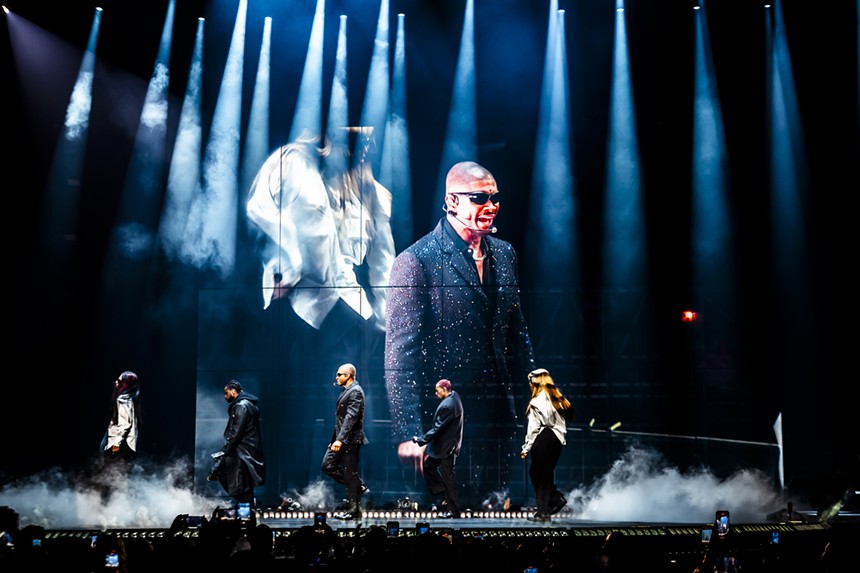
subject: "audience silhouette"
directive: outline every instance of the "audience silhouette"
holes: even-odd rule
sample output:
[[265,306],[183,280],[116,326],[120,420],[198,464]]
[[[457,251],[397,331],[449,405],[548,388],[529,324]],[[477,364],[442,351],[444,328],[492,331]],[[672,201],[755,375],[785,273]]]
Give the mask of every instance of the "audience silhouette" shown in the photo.
[[279,531],[268,525],[178,516],[170,529],[147,535],[118,532],[53,532],[33,523],[19,529],[17,513],[5,506],[0,509],[0,569],[5,573],[88,573],[106,571],[113,573],[161,573],[167,570],[198,570],[210,573],[245,571],[258,573],[297,572],[391,573],[411,569],[429,558],[453,573],[487,570],[502,573],[543,573],[569,571],[588,573],[625,573],[635,571],[656,571],[676,573],[842,573],[855,572],[858,560],[856,539],[860,538],[860,522],[837,523],[811,531],[782,531],[778,536],[765,528],[759,533],[735,534],[703,544],[697,536],[639,535],[636,528],[613,528],[603,537],[575,534],[574,529],[523,530],[521,535],[494,535],[490,530],[432,526],[425,534],[407,528],[394,535],[381,525],[343,527],[335,531],[326,523]]

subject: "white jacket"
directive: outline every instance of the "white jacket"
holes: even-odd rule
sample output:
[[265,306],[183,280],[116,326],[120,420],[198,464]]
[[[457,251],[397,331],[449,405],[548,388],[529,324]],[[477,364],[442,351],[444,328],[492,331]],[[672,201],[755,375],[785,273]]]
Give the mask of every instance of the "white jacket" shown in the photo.
[[[264,309],[269,306],[276,286],[289,289],[288,299],[294,310],[307,323],[318,330],[338,299],[342,300],[366,320],[374,318],[379,328],[384,328],[386,289],[394,256],[394,245],[390,227],[392,197],[390,191],[374,180],[373,190],[378,208],[373,214],[362,207],[336,210],[331,207],[329,192],[321,176],[317,157],[308,146],[293,144],[281,147],[267,158],[254,180],[246,210],[247,216],[269,239],[263,249],[262,297]],[[383,287],[374,289],[374,305],[369,302],[365,288],[357,281],[354,266],[364,263],[368,263],[371,285]],[[375,229],[374,235],[366,230],[371,227]],[[373,226],[368,221],[369,217],[374,217]],[[276,274],[281,281],[276,284]]]
[[117,405],[118,419],[116,423],[111,422],[108,427],[106,444],[104,449],[107,450],[115,446],[120,446],[124,440],[132,451],[136,451],[136,443],[138,435],[138,427],[136,423],[134,410],[135,406],[131,395],[124,393],[117,398]]
[[546,427],[550,428],[562,444],[565,445],[566,422],[562,416],[553,406],[549,396],[546,392],[541,392],[529,402],[528,410],[528,422],[525,442],[522,447],[522,452],[529,452],[541,430]]

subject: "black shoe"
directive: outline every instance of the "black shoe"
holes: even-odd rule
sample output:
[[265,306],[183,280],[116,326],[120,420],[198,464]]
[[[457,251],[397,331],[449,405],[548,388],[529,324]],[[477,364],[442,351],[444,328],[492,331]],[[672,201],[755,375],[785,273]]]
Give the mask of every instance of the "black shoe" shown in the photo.
[[550,511],[550,515],[554,515],[561,511],[567,504],[567,501],[565,497],[559,493],[556,498],[556,500]]
[[547,522],[551,522],[551,518],[549,515],[543,514],[539,512],[527,517],[528,521],[545,523]]
[[342,512],[334,513],[332,517],[339,520],[361,520],[361,513],[356,513],[345,511]]
[[361,497],[370,493],[370,490],[368,486],[364,484],[362,484],[360,492]]
[[438,513],[436,517],[442,519],[458,519],[461,517],[460,513],[456,512],[446,511],[442,511],[444,512]]

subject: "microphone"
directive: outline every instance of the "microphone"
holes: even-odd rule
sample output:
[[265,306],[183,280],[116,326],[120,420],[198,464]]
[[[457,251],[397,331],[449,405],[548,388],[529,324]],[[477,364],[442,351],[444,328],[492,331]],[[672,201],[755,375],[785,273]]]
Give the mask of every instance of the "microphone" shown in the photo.
[[497,227],[493,226],[488,230],[479,229],[479,228],[471,226],[465,221],[459,218],[455,213],[455,212],[447,209],[446,206],[443,206],[443,210],[446,214],[451,216],[463,225],[467,229],[474,233],[483,235],[490,234],[495,234],[497,231]]

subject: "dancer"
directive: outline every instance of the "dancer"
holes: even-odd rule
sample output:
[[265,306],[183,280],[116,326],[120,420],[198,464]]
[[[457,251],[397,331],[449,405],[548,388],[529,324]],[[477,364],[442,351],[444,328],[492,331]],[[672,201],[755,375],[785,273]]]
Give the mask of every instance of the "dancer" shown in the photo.
[[366,437],[363,428],[365,404],[365,396],[363,390],[356,380],[356,367],[348,363],[340,366],[337,371],[336,382],[343,390],[336,403],[336,420],[331,442],[324,456],[321,467],[323,472],[340,484],[345,485],[348,505],[346,510],[333,515],[336,519],[351,520],[361,519],[360,498],[368,489],[363,483],[358,470],[361,447],[369,442]]
[[228,410],[229,418],[224,433],[225,442],[221,449],[211,456],[216,460],[208,478],[211,482],[217,480],[227,492],[238,503],[249,503],[254,506],[254,488],[263,485],[265,481],[265,465],[260,422],[259,398],[243,390],[241,384],[235,380],[231,380],[224,386],[224,396],[229,405]]
[[535,491],[537,507],[536,513],[528,517],[529,521],[544,522],[551,522],[551,516],[559,512],[568,502],[557,488],[554,479],[554,473],[563,448],[565,444],[566,422],[572,419],[574,410],[570,402],[560,393],[547,369],[539,368],[529,373],[528,378],[532,396],[526,410],[528,422],[527,431],[521,454],[523,460],[532,452],[529,475]]
[[425,481],[431,494],[443,496],[444,511],[437,515],[443,518],[460,518],[460,506],[455,471],[456,460],[461,448],[464,426],[464,410],[460,397],[452,388],[451,382],[444,378],[437,382],[435,387],[436,395],[441,401],[435,412],[433,427],[421,436],[413,437],[413,441],[420,446],[425,446],[425,457],[423,462]]

